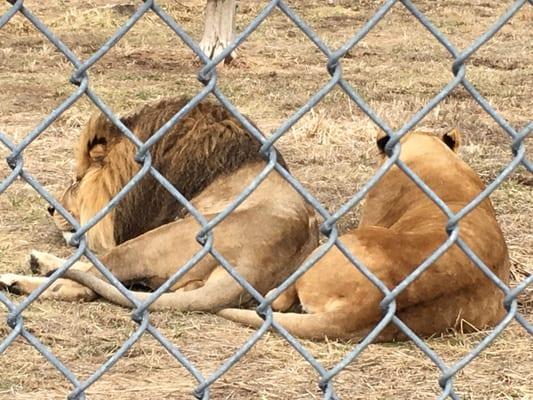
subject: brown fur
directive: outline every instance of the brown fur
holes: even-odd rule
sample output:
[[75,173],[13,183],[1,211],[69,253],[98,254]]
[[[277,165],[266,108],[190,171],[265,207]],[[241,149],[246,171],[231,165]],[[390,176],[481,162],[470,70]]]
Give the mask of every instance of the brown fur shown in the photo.
[[[212,219],[229,206],[234,200],[267,165],[258,155],[259,145],[219,106],[204,101],[154,147],[152,153],[154,166],[174,184],[207,219]],[[264,294],[284,280],[317,245],[318,233],[313,211],[300,195],[276,172],[272,171],[250,196],[214,229],[214,247],[255,289]],[[89,231],[91,246],[110,249],[99,257],[119,280],[126,284],[139,282],[155,290],[202,249],[195,238],[201,227],[191,215],[182,215],[179,204],[151,179],[144,178],[140,185],[133,190],[107,219]],[[140,168],[134,161],[135,149],[101,115],[92,118],[82,136],[77,154],[77,182],[66,191],[62,202],[84,223],[110,199]],[[211,254],[206,254],[196,265],[173,284],[150,308],[172,307],[181,310],[213,311],[246,303],[251,299],[229,274],[222,268]],[[64,276],[82,284],[66,279],[57,281],[39,297],[66,300],[92,300],[98,295],[123,306],[132,306],[116,289],[100,279],[99,273],[90,263],[77,262]],[[145,108],[123,120],[143,141],[183,106],[186,100],[167,100]],[[46,278],[5,274],[0,276],[0,287],[28,294]],[[45,275],[60,267],[65,261],[49,254],[33,252],[30,260],[33,271]],[[146,299],[147,293],[134,293],[139,298]],[[60,229],[66,225],[59,219]]]
[[[447,220],[443,212],[395,165],[369,193],[359,228],[341,237],[341,241],[391,290],[395,287],[448,238],[444,228]],[[384,295],[349,262],[335,246],[290,288],[273,303],[274,310],[285,311],[298,302],[308,314],[275,313],[275,319],[293,334],[306,338],[362,338],[382,317],[379,305]],[[443,332],[450,328],[476,329],[491,326],[498,322],[504,314],[502,293],[468,258],[457,245],[453,245],[397,297],[397,316],[418,334],[425,336]],[[448,147],[456,149],[459,142],[458,133],[454,131],[441,139],[424,133],[412,133],[402,140],[401,159],[455,212],[462,210],[484,187],[477,174]],[[489,268],[504,282],[508,282],[509,264],[507,248],[490,200],[485,200],[460,222],[460,236]],[[218,313],[223,317],[255,327],[259,327],[262,321],[253,311],[228,309]],[[391,324],[377,338],[382,341],[406,338],[396,327]],[[381,137],[377,143],[383,148],[387,140]]]
[[[259,143],[249,135],[235,118],[219,105],[204,100],[168,132],[150,150],[153,167],[160,172],[189,200],[210,184],[218,176],[231,173],[247,162],[259,161]],[[76,182],[67,189],[60,199],[83,225],[110,201],[112,197],[140,170],[141,165],[134,161],[137,148],[102,114],[98,113],[92,116],[79,139],[76,155]],[[183,213],[183,206],[150,175],[146,175],[122,200],[113,211],[87,233],[90,246],[96,250],[108,250],[114,246],[171,221]],[[121,118],[121,122],[125,125],[143,142],[147,140],[188,102],[187,98],[164,100],[144,107],[135,113]],[[56,214],[56,224],[63,230],[71,230],[62,217]]]

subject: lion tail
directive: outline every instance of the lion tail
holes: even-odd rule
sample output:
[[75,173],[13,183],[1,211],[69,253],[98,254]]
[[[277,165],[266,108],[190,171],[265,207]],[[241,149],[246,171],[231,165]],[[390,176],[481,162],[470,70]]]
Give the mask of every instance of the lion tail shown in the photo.
[[[304,339],[325,339],[326,337],[330,339],[348,339],[357,336],[346,324],[351,318],[343,311],[332,311],[312,314],[288,313],[273,312],[274,321],[278,323],[291,334]],[[259,317],[255,311],[240,309],[230,308],[221,310],[216,314],[224,318],[256,329],[263,325],[264,320]]]

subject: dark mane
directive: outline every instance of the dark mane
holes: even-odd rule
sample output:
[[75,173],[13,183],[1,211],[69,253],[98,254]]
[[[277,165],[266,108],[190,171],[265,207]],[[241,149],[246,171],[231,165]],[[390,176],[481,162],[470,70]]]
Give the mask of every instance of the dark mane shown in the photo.
[[[162,139],[151,148],[152,165],[174,185],[187,199],[191,199],[221,175],[230,174],[246,163],[263,159],[259,154],[260,144],[220,105],[204,100],[184,118],[168,131]],[[135,237],[184,215],[185,210],[167,190],[148,173],[124,198],[117,206],[114,214],[115,240],[118,244]],[[165,100],[146,106],[134,113],[120,120],[144,142],[150,137],[188,102],[187,98]],[[285,166],[284,160],[279,155],[279,162]],[[125,162],[136,162],[132,159]]]

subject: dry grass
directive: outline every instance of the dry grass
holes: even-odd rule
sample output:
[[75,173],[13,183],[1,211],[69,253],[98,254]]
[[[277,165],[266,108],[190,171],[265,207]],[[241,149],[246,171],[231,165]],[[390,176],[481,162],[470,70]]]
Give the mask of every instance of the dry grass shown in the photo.
[[[400,4],[343,60],[344,75],[384,120],[396,129],[404,123],[451,79],[451,58]],[[328,80],[324,58],[280,12],[276,12],[243,44],[237,64],[220,71],[219,85],[223,92],[266,133],[271,132]],[[374,127],[364,114],[337,88],[278,143],[296,175],[331,211],[346,200],[370,176],[374,163],[371,150]],[[196,92],[201,86],[195,79],[198,67],[190,51],[151,14],[140,21],[125,38],[89,71],[93,89],[117,112],[165,96]],[[17,143],[76,88],[67,83],[73,67],[27,22],[18,15],[0,33],[0,129]],[[71,304],[56,302],[35,302],[25,313],[26,326],[81,378],[88,376],[119,347],[135,328],[127,311],[105,303]],[[531,28],[532,9],[527,6],[487,44],[468,61],[468,77],[513,127],[521,128],[531,119],[533,66]],[[438,371],[411,343],[374,345],[335,379],[337,391],[346,399],[425,399],[436,398]],[[270,332],[234,368],[213,386],[213,399],[318,399],[317,375],[288,344]],[[455,379],[457,391],[465,399],[533,399],[533,358],[531,337],[515,323]],[[90,399],[188,399],[195,382],[152,338],[144,337],[120,362],[88,391]],[[0,198],[0,272],[27,272],[26,260],[30,249],[35,248],[63,256],[70,254],[46,215],[44,202],[26,185],[17,181]],[[418,125],[441,133],[455,126],[464,133],[463,155],[488,183],[511,158],[509,138],[462,89],[457,89]],[[82,59],[88,58],[134,9],[123,1],[72,1],[28,2],[24,2]],[[210,315],[167,313],[153,313],[152,321],[208,376],[247,339],[251,331]],[[533,241],[532,176],[520,167],[492,197],[511,252],[514,281],[523,279],[533,271]],[[25,151],[25,166],[50,192],[57,192],[71,175],[71,148],[80,126],[87,120],[90,103],[85,99],[75,104]],[[28,344],[19,339],[1,356],[0,399],[65,399],[70,385]],[[460,50],[466,47],[512,3],[482,1],[420,0],[415,2]],[[294,0],[288,2],[332,48],[336,48],[367,20],[381,2],[372,0],[354,2],[345,0],[324,1]],[[466,335],[458,333],[427,341],[447,363],[460,359],[488,333]],[[203,1],[160,2],[197,40],[201,35]],[[303,343],[329,367],[351,348],[351,343]],[[266,1],[241,1],[237,27],[242,30]],[[533,321],[533,292],[531,287],[520,296],[521,312]],[[343,230],[357,225],[358,214],[356,209],[341,222]],[[0,169],[0,180],[10,172],[5,164]],[[0,341],[9,331],[0,324]],[[528,139],[529,159],[533,159],[532,142]],[[8,8],[5,2],[0,4],[0,13]],[[0,319],[5,318],[5,309],[0,308]],[[8,153],[0,147],[1,158]]]

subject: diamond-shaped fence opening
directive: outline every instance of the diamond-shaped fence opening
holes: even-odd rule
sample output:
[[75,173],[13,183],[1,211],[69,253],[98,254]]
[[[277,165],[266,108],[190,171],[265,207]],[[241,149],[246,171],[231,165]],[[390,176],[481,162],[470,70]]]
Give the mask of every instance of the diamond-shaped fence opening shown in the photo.
[[[145,1],[128,8],[132,14],[94,53],[83,61],[20,1],[8,1],[9,7],[0,17],[0,32],[15,14],[20,14],[39,30],[56,49],[66,57],[72,66],[72,93],[19,142],[15,144],[5,133],[0,132],[1,146],[8,152],[7,163],[11,171],[0,183],[0,195],[17,179],[25,181],[76,228],[71,243],[78,247],[65,264],[51,275],[50,279],[17,304],[0,292],[0,300],[8,315],[6,323],[10,332],[0,341],[0,354],[21,336],[39,351],[72,385],[69,399],[85,399],[85,391],[111,369],[134,345],[142,335],[151,335],[199,382],[193,394],[198,399],[210,399],[211,387],[254,346],[269,328],[273,328],[316,370],[323,399],[337,399],[333,381],[336,376],[358,357],[387,325],[392,323],[416,345],[435,365],[441,372],[439,383],[442,389],[439,398],[460,398],[454,388],[453,378],[499,336],[512,321],[520,324],[529,334],[533,334],[533,327],[518,310],[517,297],[526,291],[533,280],[531,275],[511,289],[494,274],[461,238],[459,230],[460,221],[493,192],[519,167],[532,174],[533,167],[523,143],[533,129],[533,122],[515,128],[499,114],[468,79],[466,62],[524,7],[530,7],[527,0],[516,0],[484,33],[461,52],[450,41],[412,1],[385,0],[342,46],[336,49],[329,48],[288,3],[279,0],[266,3],[230,46],[211,61],[204,55],[198,45],[156,1]],[[122,190],[84,226],[80,225],[24,166],[25,149],[70,107],[85,96],[112,121],[137,148],[136,160],[141,164],[140,170]],[[146,14],[160,19],[203,63],[198,70],[198,81],[205,86],[166,124],[145,143],[141,142],[117,117],[91,86],[90,71],[128,32]],[[100,261],[88,247],[84,234],[99,221],[146,175],[152,175],[202,226],[198,236],[202,248],[166,282],[144,301],[135,298]],[[233,202],[215,218],[208,220],[152,165],[150,149],[159,140],[197,104],[208,96],[214,96],[261,144],[261,153],[267,162],[263,170]],[[274,169],[314,207],[323,220],[321,231],[325,236],[325,243],[271,294],[263,298],[214,247],[212,230],[249,196]],[[462,210],[454,212],[399,158],[401,150],[400,139],[417,125],[455,90],[463,87],[479,105],[508,135],[510,161],[475,199]],[[304,116],[334,89],[343,91],[360,111],[391,138],[384,149],[389,158],[361,188],[337,210],[331,213],[294,177],[280,164],[274,145]],[[217,66],[252,34],[274,10],[283,13],[291,23],[291,29],[298,29],[328,59],[323,68],[330,74],[329,80],[314,93],[267,138],[248,121],[217,84]],[[132,318],[138,325],[128,338],[99,368],[81,380],[63,363],[34,335],[25,328],[23,313],[45,290],[58,279],[82,256],[86,256],[134,308]],[[428,102],[411,116],[399,130],[392,129],[344,77],[342,69],[344,59],[394,7],[401,7],[412,16],[412,21],[427,31],[454,58],[450,68],[454,76]],[[362,200],[392,166],[400,168],[447,216],[448,239],[394,289],[390,290],[361,263],[340,240],[337,222]],[[385,295],[381,304],[383,316],[379,323],[334,366],[328,370],[296,339],[273,319],[271,305],[276,298],[310,268],[334,245]],[[265,319],[264,324],[245,341],[240,349],[209,375],[204,374],[151,322],[148,308],[186,272],[208,253],[259,303],[257,311]],[[396,315],[396,298],[438,258],[453,245],[457,245],[505,296],[504,304],[507,314],[498,325],[465,356],[451,365],[447,364]]]

